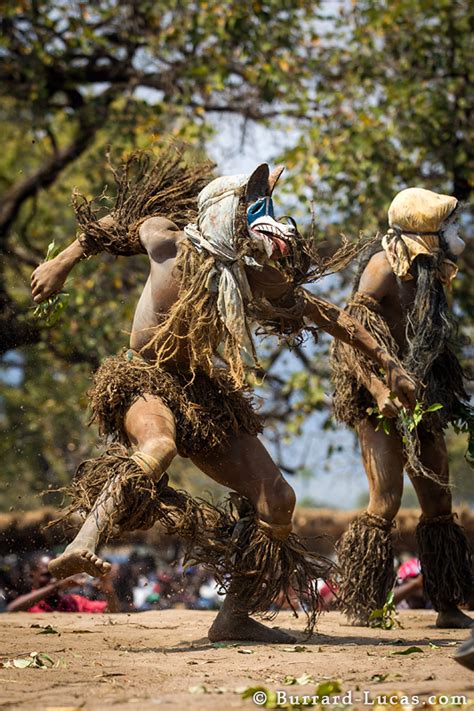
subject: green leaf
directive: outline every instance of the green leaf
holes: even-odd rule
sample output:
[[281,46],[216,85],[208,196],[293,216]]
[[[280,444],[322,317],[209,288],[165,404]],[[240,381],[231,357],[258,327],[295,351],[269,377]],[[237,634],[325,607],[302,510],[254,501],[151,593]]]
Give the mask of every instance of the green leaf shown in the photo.
[[443,409],[443,405],[439,403],[434,403],[425,410],[426,413],[438,411],[438,410]]
[[404,650],[391,652],[391,654],[396,655],[408,655],[416,653],[424,653],[424,650],[419,647],[415,646],[411,646]]
[[318,686],[315,693],[317,697],[328,696],[342,692],[342,688],[340,680],[330,680],[320,683]]
[[258,706],[262,708],[269,708],[274,709],[279,707],[279,704],[277,702],[277,696],[276,692],[269,689],[263,686],[256,686],[254,687],[249,687],[241,693],[241,697],[243,700],[253,698],[255,694],[261,693],[264,697],[264,701],[262,704],[259,700]]

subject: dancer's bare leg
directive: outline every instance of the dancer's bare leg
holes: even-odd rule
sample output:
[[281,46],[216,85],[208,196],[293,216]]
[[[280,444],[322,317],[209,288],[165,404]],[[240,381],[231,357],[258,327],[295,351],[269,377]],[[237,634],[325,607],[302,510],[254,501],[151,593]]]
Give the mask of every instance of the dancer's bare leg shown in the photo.
[[[129,409],[125,418],[125,428],[130,441],[137,450],[156,459],[158,464],[152,475],[158,479],[163,474],[176,454],[175,433],[175,424],[173,415],[160,399],[152,396],[147,396],[137,400]],[[111,495],[114,487],[114,478],[103,488],[103,490],[74,540],[67,547],[62,555],[50,562],[49,570],[57,578],[64,578],[77,573],[84,572],[94,576],[105,575],[111,568],[110,564],[98,557],[95,552],[100,540],[101,534],[114,511],[116,505],[115,500]]]
[[339,594],[342,608],[353,625],[367,626],[372,610],[382,607],[394,581],[394,568],[391,535],[391,524],[399,509],[403,486],[403,454],[400,438],[394,431],[389,435],[377,429],[369,419],[359,422],[358,432],[364,466],[369,484],[369,502],[365,512],[356,517],[338,543],[339,562],[341,569],[341,577]]
[[[450,490],[425,477],[410,477],[416,491],[423,515],[428,519],[440,516],[446,516],[452,514],[452,498]],[[421,460],[426,467],[434,472],[442,482],[449,483],[449,472],[448,455],[444,438],[442,434],[433,435],[420,433],[421,455]],[[436,625],[441,628],[465,628],[474,627],[474,620],[460,610],[456,604],[447,602],[439,608]]]
[[[201,470],[213,479],[248,498],[262,519],[269,523],[285,526],[290,525],[295,504],[295,495],[293,490],[285,480],[263,445],[256,437],[245,434],[233,435],[225,446],[203,456],[195,456],[192,460]],[[248,640],[272,643],[293,643],[295,638],[279,630],[271,629],[250,618],[242,609],[242,603],[239,599],[239,588],[231,585],[223,605],[209,631],[208,636],[211,641],[230,640]]]
[[[358,426],[358,432],[363,462],[369,485],[369,503],[367,507],[368,513],[376,515],[390,521],[394,519],[400,507],[403,490],[403,454],[402,445],[399,435],[393,432],[388,436],[381,428],[376,432],[376,428],[370,420],[362,420]],[[394,430],[394,424],[390,425]]]

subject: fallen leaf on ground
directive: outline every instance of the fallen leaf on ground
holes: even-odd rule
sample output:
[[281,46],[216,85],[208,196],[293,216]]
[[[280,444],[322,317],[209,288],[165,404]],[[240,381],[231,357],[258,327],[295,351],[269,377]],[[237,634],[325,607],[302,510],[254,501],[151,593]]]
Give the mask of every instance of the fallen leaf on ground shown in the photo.
[[288,685],[305,685],[310,683],[314,683],[314,678],[310,675],[305,673],[300,676],[296,677],[289,675],[285,676],[283,680],[283,684]]
[[371,681],[380,682],[378,683],[385,681],[389,675],[387,674],[382,674],[376,673],[370,677]]
[[407,655],[415,653],[424,653],[424,650],[419,647],[415,646],[411,646],[404,650],[397,651],[395,652],[391,652],[392,655]]
[[31,627],[36,628],[40,628],[40,631],[36,633],[38,634],[59,634],[59,632],[54,628],[50,625],[43,626],[38,624],[34,624],[36,625],[31,625]]
[[208,693],[208,690],[204,685],[200,684],[202,685],[198,685],[191,687],[189,687],[189,692],[193,694],[203,694]]

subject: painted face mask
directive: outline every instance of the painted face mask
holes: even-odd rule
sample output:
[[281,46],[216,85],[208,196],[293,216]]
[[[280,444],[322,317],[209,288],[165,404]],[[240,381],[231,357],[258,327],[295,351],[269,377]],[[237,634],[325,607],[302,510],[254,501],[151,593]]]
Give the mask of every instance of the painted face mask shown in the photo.
[[292,219],[289,224],[285,224],[276,220],[274,214],[273,200],[269,195],[258,199],[247,207],[247,215],[249,235],[257,249],[263,250],[269,259],[276,259],[287,256],[290,250],[289,240],[296,234],[296,225]]

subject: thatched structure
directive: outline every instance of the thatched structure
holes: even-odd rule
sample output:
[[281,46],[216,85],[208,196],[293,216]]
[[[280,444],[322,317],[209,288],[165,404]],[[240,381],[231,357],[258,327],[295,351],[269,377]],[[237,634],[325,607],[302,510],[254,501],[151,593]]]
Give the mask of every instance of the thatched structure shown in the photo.
[[[5,513],[0,514],[0,555],[15,552],[26,552],[38,549],[53,549],[61,545],[66,540],[71,540],[74,530],[71,524],[67,530],[64,525],[47,528],[47,524],[58,516],[58,510],[51,508],[41,508],[33,511]],[[315,540],[309,542],[309,547],[316,551],[327,555],[333,551],[334,543],[341,536],[358,511],[337,511],[329,509],[297,508],[294,518],[295,528],[298,535]],[[415,531],[419,516],[419,509],[402,509],[396,519],[397,525],[393,532],[393,543],[396,554],[405,551],[418,551]],[[147,544],[158,548],[164,545],[165,537],[158,525],[149,530],[130,533],[123,539],[112,541],[110,545],[136,544]],[[467,508],[460,510],[458,522],[465,528],[470,543],[474,548],[474,513]]]

